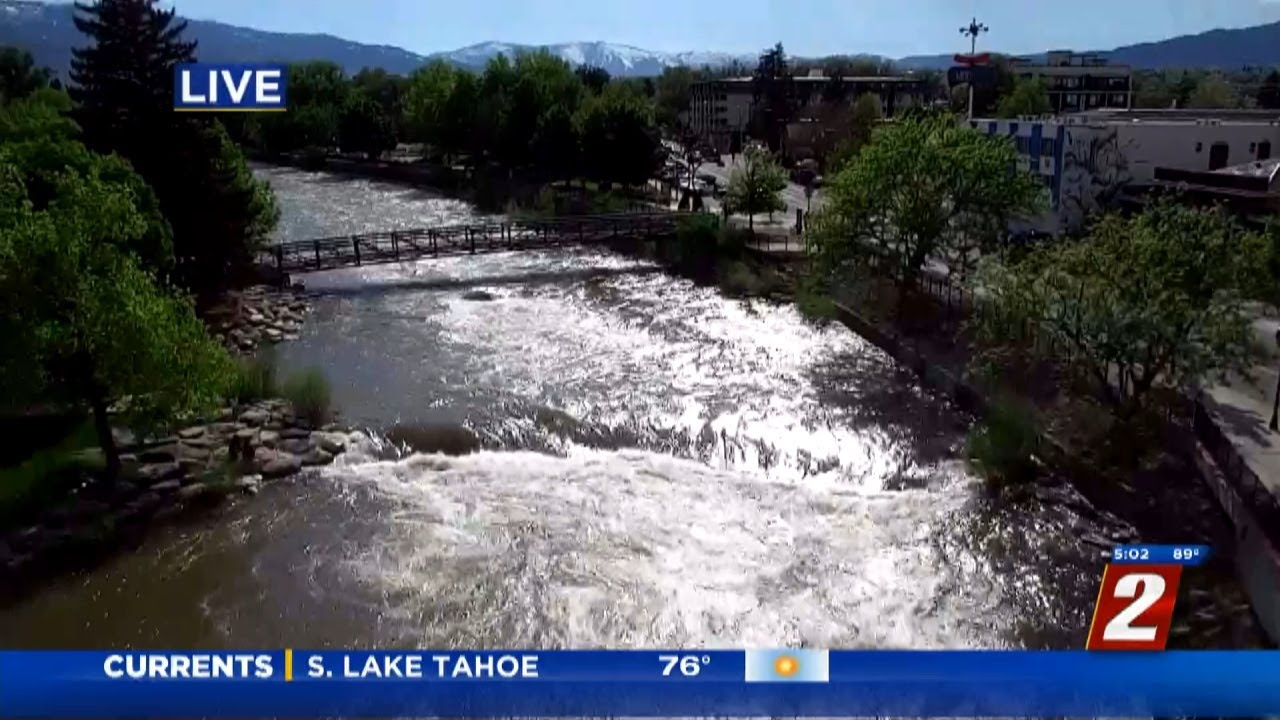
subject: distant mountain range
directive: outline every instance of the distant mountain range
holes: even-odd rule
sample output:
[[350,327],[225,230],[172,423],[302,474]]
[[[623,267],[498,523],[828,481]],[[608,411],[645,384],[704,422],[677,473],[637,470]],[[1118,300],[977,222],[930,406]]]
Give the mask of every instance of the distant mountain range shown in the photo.
[[[678,65],[722,67],[736,61],[750,68],[756,56],[702,51],[669,53],[604,42],[576,42],[542,46],[489,42],[425,56],[393,46],[363,44],[324,34],[275,33],[204,20],[189,20],[188,35],[199,40],[198,57],[207,62],[291,62],[320,59],[331,60],[352,73],[364,67],[381,67],[393,73],[406,74],[432,60],[442,59],[462,67],[479,69],[496,54],[543,48],[575,65],[587,64],[602,67],[614,76],[654,76],[665,68]],[[1210,67],[1225,68],[1280,65],[1280,22],[1242,29],[1216,30],[1154,42],[1121,47],[1101,53],[1108,59],[1142,68]],[[38,63],[65,74],[70,65],[71,49],[86,43],[72,22],[72,5],[37,2],[33,0],[0,0],[0,45],[14,45],[31,51]],[[913,56],[893,61],[906,70],[944,69],[952,65],[952,54]]]

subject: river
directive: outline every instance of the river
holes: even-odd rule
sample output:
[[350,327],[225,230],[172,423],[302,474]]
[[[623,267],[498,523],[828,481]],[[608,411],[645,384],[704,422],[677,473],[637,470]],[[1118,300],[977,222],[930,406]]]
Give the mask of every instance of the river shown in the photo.
[[[740,646],[1062,648],[1081,646],[1108,544],[1132,531],[1052,481],[1032,498],[1013,503],[988,493],[959,458],[970,419],[920,387],[914,376],[844,327],[812,328],[790,306],[732,300],[632,259],[602,251],[564,250],[469,257],[329,272],[304,277],[315,303],[300,339],[276,350],[283,373],[318,366],[332,379],[335,403],[345,421],[380,432],[399,422],[444,435],[466,427],[482,447],[468,456],[398,455],[373,439],[325,469],[271,485],[200,520],[157,531],[138,548],[91,569],[59,580],[0,612],[0,636],[7,647],[736,647]],[[260,169],[281,198],[283,240],[464,221],[476,213],[465,204],[415,189],[287,169]],[[1230,647],[1256,637],[1247,617],[1233,624],[1190,619],[1209,646]],[[1190,572],[1187,591],[1237,597],[1240,590],[1219,574]],[[463,298],[477,288],[494,295],[488,302]]]

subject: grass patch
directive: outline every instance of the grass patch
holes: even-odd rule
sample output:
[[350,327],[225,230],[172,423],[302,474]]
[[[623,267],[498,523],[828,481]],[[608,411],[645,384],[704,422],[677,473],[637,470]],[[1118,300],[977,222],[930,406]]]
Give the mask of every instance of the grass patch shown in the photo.
[[232,398],[238,403],[247,403],[274,397],[278,394],[275,359],[268,351],[255,357],[238,360],[231,391]]
[[320,427],[327,423],[331,417],[331,390],[329,382],[321,370],[313,368],[289,378],[284,384],[282,394],[292,405],[295,413],[313,427]]
[[1027,402],[1003,396],[992,403],[986,419],[972,430],[967,438],[966,453],[972,466],[979,471],[994,485],[1020,484],[1035,479],[1037,468],[1034,457],[1038,450],[1040,441],[1038,421],[1035,411]]
[[19,464],[0,468],[0,528],[8,528],[24,522],[43,509],[60,501],[89,474],[102,472],[106,466],[101,454],[91,451],[97,447],[97,440],[91,423],[86,422],[55,446],[39,450]]
[[756,266],[740,260],[729,260],[720,265],[718,273],[718,283],[722,292],[731,297],[766,297],[785,289],[786,283],[774,268],[766,265]]
[[795,300],[797,309],[806,320],[815,324],[822,325],[836,318],[837,314],[835,302],[831,297],[825,284],[819,279],[811,275],[805,275],[796,285]]

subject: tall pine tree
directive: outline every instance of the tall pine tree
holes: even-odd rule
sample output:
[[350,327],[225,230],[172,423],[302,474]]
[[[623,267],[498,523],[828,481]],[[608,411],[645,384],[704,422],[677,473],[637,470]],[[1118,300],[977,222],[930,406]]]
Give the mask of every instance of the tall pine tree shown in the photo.
[[101,0],[93,3],[76,3],[75,25],[93,41],[90,46],[73,50],[71,94],[78,104],[76,116],[84,130],[86,143],[95,150],[122,154],[156,192],[163,213],[173,229],[175,281],[202,300],[211,300],[230,283],[247,278],[254,254],[265,243],[279,216],[270,188],[253,178],[242,156],[218,121],[172,111],[173,72],[175,64],[193,61],[196,43],[181,38],[187,22],[176,20],[174,11],[160,8],[156,0]]
[[147,143],[149,132],[165,114],[172,114],[173,66],[178,63],[193,61],[196,43],[183,41],[180,36],[187,26],[185,21],[175,22],[175,11],[158,8],[155,0],[104,0],[94,3],[76,3],[74,22],[79,30],[95,42],[91,46],[73,49],[70,77],[72,81],[71,94],[78,104],[77,116],[86,132],[86,143],[96,150],[119,151],[131,158],[135,149]]
[[787,125],[790,121],[795,108],[796,94],[794,81],[790,74],[787,58],[782,45],[779,43],[761,55],[753,78],[753,101],[755,106],[752,119],[757,138],[763,140],[770,149],[776,151],[780,150]]

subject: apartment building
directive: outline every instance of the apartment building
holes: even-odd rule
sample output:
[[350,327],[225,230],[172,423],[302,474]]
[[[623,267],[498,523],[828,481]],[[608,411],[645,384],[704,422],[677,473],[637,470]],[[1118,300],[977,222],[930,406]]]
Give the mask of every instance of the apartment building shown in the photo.
[[1053,117],[1011,119],[977,119],[966,122],[979,131],[1012,138],[1019,155],[1019,168],[1037,174],[1045,185],[1049,209],[1043,216],[1030,221],[1031,228],[1053,233],[1081,228],[1090,216],[1121,196],[1158,186],[1179,171],[1208,172],[1269,159],[1280,146],[1280,112],[1243,110],[1106,110]]
[[1048,52],[1044,64],[1038,64],[1027,58],[1012,58],[1011,69],[1019,78],[1042,80],[1047,88],[1051,106],[1056,114],[1104,109],[1129,109],[1132,104],[1132,70],[1129,66],[1110,64],[1098,53],[1077,53],[1067,50]]
[[[689,125],[701,140],[723,153],[740,148],[748,132],[754,109],[754,90],[751,76],[699,82],[692,87],[689,115]],[[870,93],[880,97],[883,115],[889,117],[906,109],[926,102],[927,86],[924,80],[910,76],[879,76],[861,77],[847,76],[841,78],[845,97],[850,102],[860,95]],[[836,79],[815,74],[794,78],[798,104],[796,115],[798,120],[818,117],[817,107],[823,104],[823,90]]]

